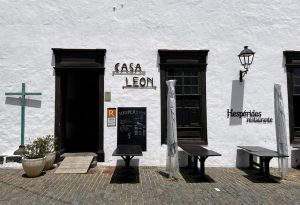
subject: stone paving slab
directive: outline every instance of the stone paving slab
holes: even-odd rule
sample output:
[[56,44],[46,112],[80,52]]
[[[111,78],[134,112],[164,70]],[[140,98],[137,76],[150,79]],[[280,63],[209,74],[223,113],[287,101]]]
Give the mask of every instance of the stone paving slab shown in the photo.
[[26,178],[22,169],[0,169],[0,204],[97,204],[188,204],[278,204],[300,204],[300,170],[290,169],[287,180],[280,181],[276,174],[275,169],[271,169],[272,180],[266,181],[262,180],[257,174],[258,170],[244,170],[233,168],[206,168],[207,179],[203,180],[197,175],[190,174],[193,170],[186,168],[182,168],[180,173],[176,179],[171,180],[166,177],[165,169],[161,167],[142,167],[126,170],[122,167],[102,167],[98,165],[86,174],[54,174],[55,169],[48,171],[41,176],[36,178]]

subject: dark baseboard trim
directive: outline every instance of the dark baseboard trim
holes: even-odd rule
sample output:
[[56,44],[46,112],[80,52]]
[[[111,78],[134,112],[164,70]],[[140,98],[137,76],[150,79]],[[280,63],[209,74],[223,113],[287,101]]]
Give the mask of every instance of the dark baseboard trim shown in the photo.
[[103,150],[99,150],[97,153],[97,161],[100,162],[104,162],[105,158],[105,154]]

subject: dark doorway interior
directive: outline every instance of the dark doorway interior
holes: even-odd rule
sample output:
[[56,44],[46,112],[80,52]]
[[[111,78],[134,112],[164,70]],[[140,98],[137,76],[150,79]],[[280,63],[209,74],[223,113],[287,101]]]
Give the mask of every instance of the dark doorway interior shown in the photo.
[[63,142],[66,152],[97,152],[99,143],[99,95],[100,95],[99,88],[99,74],[91,71],[69,71],[61,75],[62,87],[62,107],[63,112],[62,114],[64,130],[65,132]]

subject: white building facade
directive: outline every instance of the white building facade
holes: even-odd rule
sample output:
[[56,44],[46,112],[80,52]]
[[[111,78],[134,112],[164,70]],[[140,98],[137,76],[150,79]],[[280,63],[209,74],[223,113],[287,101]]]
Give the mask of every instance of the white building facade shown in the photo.
[[[216,2],[207,0],[186,2],[174,0],[162,1],[137,1],[133,0],[91,1],[17,1],[0,0],[1,9],[0,18],[0,84],[0,155],[10,155],[20,146],[21,107],[6,96],[5,92],[21,92],[21,83],[25,83],[27,92],[42,92],[42,96],[29,96],[26,111],[25,144],[40,136],[54,133],[61,138],[67,151],[69,146],[75,150],[100,152],[100,161],[108,165],[115,165],[118,158],[112,156],[121,132],[118,128],[119,118],[117,114],[115,126],[112,119],[108,119],[108,108],[116,108],[116,113],[127,108],[145,108],[145,131],[144,139],[145,150],[139,160],[139,165],[164,166],[166,161],[166,150],[164,134],[164,110],[165,80],[177,78],[178,106],[181,139],[200,144],[207,148],[222,153],[221,157],[208,158],[207,165],[233,167],[242,163],[237,149],[237,145],[255,145],[277,150],[274,111],[274,83],[281,85],[285,111],[290,166],[299,166],[300,154],[293,146],[300,143],[297,133],[297,105],[297,69],[300,47],[300,19],[299,15],[300,3],[295,0],[269,2],[265,1],[251,0],[246,2],[226,0]],[[255,53],[253,63],[244,78],[243,82],[239,82],[239,71],[243,69],[237,56],[245,46],[249,46]],[[250,115],[241,118],[230,116],[230,112],[257,112],[267,122],[251,122]],[[96,134],[96,139],[89,141],[86,136]],[[272,160],[271,166],[277,166],[276,160]],[[80,150],[81,146],[86,146],[86,150]]]

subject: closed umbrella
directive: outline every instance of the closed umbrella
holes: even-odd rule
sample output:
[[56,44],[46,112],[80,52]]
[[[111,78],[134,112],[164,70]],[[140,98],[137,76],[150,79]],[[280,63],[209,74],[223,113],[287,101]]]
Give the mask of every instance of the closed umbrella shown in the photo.
[[[281,85],[275,83],[274,88],[274,98],[275,118],[276,129],[277,149],[278,153],[284,155],[288,155],[287,136],[286,127],[286,123],[284,111],[283,101],[281,91]],[[279,168],[279,173],[280,171],[281,178],[285,179],[286,177],[288,166],[288,159],[286,158],[278,158]]]
[[166,167],[169,174],[169,178],[176,176],[176,175],[179,170],[178,155],[177,134],[176,110],[176,101],[175,88],[176,80],[167,80],[166,83],[168,87],[167,106],[167,163]]

